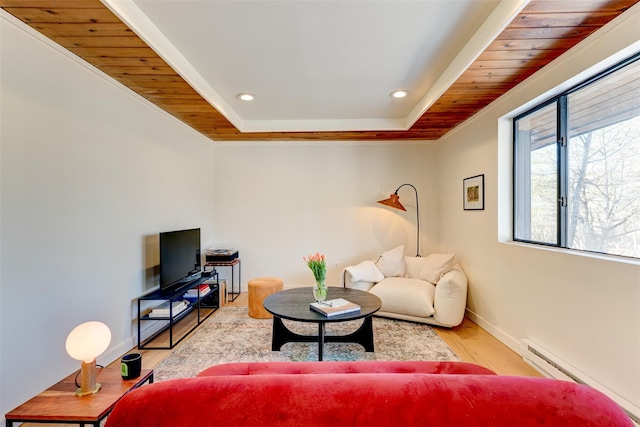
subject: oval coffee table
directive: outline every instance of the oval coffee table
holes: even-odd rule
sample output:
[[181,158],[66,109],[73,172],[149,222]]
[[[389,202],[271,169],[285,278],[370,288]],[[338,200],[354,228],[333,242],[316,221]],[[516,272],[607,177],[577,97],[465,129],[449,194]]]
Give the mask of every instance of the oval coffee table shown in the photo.
[[[372,320],[372,315],[380,309],[381,301],[378,297],[370,293],[358,290],[338,287],[328,287],[327,299],[343,298],[361,306],[360,311],[342,314],[329,317],[312,310],[308,304],[315,302],[311,287],[289,289],[275,293],[266,298],[263,303],[265,309],[273,315],[272,351],[279,351],[283,345],[289,342],[318,342],[318,360],[323,360],[323,348],[325,342],[357,343],[362,345],[367,352],[374,352],[374,346]],[[325,335],[325,323],[345,322],[364,318],[362,325],[353,333],[341,336]],[[318,324],[318,335],[301,335],[293,332],[284,325],[282,319]]]

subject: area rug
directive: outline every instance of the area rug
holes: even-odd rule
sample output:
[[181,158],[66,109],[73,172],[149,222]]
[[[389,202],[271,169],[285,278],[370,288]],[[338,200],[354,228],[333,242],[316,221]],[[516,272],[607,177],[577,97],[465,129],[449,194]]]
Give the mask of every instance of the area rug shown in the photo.
[[[286,343],[280,351],[271,351],[272,319],[250,319],[247,307],[222,307],[208,319],[165,359],[154,368],[155,381],[184,377],[193,377],[209,366],[232,362],[301,361],[318,361],[318,343]],[[323,359],[343,361],[360,360],[435,360],[440,361],[459,360],[455,354],[428,325],[374,317],[373,322],[375,352],[365,352],[361,345],[345,343],[325,343]],[[361,324],[362,320],[326,324],[326,335],[343,335],[355,331]],[[312,335],[317,334],[317,324],[285,321],[285,325],[291,330],[299,334]]]

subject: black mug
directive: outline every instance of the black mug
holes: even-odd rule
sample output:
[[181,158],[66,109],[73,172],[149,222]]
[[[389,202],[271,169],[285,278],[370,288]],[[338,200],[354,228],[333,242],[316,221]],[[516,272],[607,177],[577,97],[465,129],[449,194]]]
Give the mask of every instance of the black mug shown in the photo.
[[122,378],[125,380],[136,378],[141,375],[141,365],[142,355],[139,353],[133,353],[125,355],[121,359],[121,370]]

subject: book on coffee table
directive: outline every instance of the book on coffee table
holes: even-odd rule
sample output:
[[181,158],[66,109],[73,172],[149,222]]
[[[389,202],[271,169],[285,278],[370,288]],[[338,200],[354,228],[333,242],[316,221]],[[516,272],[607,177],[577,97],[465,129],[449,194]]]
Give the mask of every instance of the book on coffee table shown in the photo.
[[352,312],[360,311],[360,306],[356,304],[346,300],[342,298],[336,298],[338,299],[326,300],[326,301],[310,303],[310,308],[326,316],[333,316]]

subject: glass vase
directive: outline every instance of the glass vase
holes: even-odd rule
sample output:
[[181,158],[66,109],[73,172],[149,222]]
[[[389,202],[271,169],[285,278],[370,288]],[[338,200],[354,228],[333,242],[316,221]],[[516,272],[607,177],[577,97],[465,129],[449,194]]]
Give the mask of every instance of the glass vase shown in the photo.
[[318,302],[325,301],[327,297],[327,288],[323,280],[317,280],[315,286],[313,287],[313,291],[314,299]]

